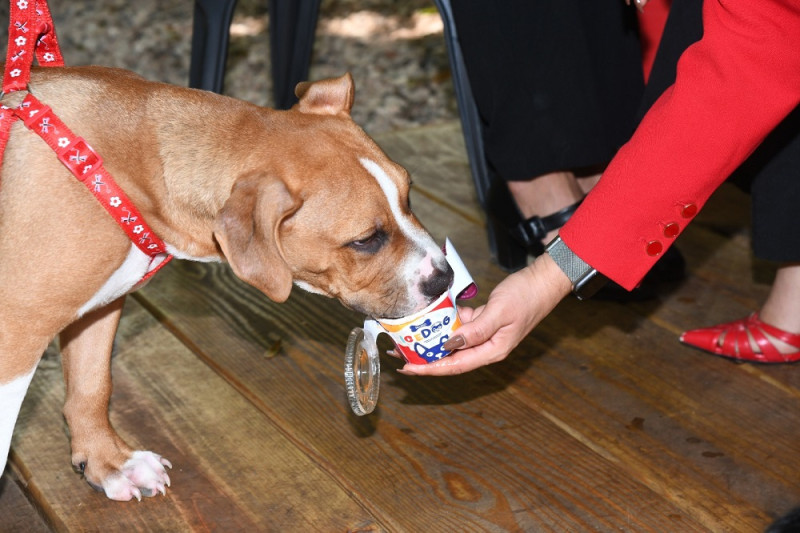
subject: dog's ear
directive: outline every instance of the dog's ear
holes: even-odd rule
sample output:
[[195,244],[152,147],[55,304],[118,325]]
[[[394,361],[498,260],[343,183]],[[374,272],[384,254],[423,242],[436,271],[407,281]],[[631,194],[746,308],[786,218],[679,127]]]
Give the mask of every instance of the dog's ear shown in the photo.
[[295,201],[283,182],[260,175],[250,175],[236,180],[229,197],[218,214],[215,222],[214,235],[223,253],[237,276],[260,290],[275,302],[284,302],[292,290],[292,273],[281,252],[279,237],[280,224],[299,209],[300,201]]
[[295,107],[300,111],[305,113],[337,115],[342,114],[349,115],[353,104],[355,88],[352,76],[349,72],[340,77],[327,79],[315,82],[300,82],[295,89],[295,93],[299,100]]

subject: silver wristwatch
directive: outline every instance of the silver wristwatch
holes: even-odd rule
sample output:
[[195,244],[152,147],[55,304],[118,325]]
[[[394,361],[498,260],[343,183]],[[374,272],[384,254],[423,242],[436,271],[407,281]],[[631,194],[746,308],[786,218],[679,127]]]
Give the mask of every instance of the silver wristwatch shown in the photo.
[[572,292],[578,299],[583,300],[589,298],[593,295],[608,282],[607,278],[585,262],[579,257],[558,236],[546,246],[545,251],[567,276],[572,284]]

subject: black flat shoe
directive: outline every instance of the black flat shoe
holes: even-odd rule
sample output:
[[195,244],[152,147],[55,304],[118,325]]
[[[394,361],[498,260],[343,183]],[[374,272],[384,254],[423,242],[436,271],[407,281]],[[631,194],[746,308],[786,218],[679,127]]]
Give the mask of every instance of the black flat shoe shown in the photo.
[[544,253],[544,245],[541,240],[550,232],[563,226],[577,209],[582,200],[544,217],[535,216],[524,219],[505,183],[498,183],[490,189],[487,200],[487,226],[490,248],[498,265],[508,272],[514,272],[527,266],[529,254],[535,257]]

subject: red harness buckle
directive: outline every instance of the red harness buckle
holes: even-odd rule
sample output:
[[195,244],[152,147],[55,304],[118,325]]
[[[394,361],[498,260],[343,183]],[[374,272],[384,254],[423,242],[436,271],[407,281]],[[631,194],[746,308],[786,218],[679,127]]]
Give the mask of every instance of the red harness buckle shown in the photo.
[[91,171],[102,166],[103,163],[101,158],[83,138],[76,138],[67,146],[57,152],[58,159],[66,166],[79,181],[84,182],[92,176]]

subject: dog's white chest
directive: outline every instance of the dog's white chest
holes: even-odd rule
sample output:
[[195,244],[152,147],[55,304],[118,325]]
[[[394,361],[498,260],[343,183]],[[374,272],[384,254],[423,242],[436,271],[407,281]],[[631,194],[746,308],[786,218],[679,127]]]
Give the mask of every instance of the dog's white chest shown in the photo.
[[91,297],[78,311],[78,316],[82,316],[88,312],[103,306],[130,292],[144,277],[151,265],[151,258],[143,252],[135,245],[131,243],[131,248],[124,262],[109,278],[96,294]]
[[10,445],[13,429],[22,403],[34,373],[32,369],[28,374],[18,377],[7,383],[0,382],[0,468],[2,468],[5,464]]

